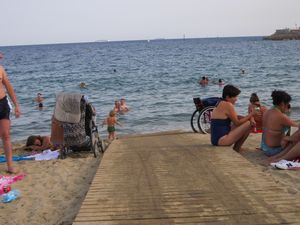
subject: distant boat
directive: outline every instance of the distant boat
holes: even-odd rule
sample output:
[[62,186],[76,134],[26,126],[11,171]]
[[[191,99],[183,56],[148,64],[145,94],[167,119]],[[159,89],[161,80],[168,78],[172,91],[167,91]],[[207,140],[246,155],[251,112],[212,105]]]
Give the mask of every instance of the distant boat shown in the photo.
[[97,40],[94,42],[109,42],[109,40]]
[[164,38],[158,38],[154,39],[151,39],[151,41],[161,41],[166,39]]
[[285,29],[279,29],[273,34],[269,36],[265,37],[264,36],[264,40],[300,40],[300,28],[292,29],[287,28]]

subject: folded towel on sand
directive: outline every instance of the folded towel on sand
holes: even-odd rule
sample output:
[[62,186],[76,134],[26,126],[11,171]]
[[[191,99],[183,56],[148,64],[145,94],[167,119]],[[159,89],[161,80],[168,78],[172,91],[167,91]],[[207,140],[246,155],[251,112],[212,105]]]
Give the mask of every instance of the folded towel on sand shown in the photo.
[[80,108],[80,102],[83,95],[79,93],[58,93],[56,99],[56,103],[54,111],[54,118],[58,120],[59,121],[67,123],[78,123],[80,120],[81,113]]

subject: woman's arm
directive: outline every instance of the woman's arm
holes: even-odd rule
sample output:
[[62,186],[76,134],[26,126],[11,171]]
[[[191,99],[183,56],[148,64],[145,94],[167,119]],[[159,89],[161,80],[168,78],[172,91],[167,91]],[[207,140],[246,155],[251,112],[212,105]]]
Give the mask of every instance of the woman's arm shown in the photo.
[[284,126],[293,127],[300,127],[300,124],[296,122],[291,120],[287,115],[283,114],[282,115],[282,120],[281,124]]
[[238,116],[235,110],[233,105],[230,103],[228,103],[227,106],[228,113],[227,115],[231,120],[235,126],[238,126],[246,122],[247,121],[252,119],[253,115],[255,115],[255,111],[250,112],[247,116],[240,118],[238,118]]

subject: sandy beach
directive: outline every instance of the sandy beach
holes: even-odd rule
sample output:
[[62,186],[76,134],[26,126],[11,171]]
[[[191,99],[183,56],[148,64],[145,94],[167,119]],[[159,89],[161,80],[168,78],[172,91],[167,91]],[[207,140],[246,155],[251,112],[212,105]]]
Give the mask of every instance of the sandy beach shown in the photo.
[[[9,203],[0,203],[0,224],[20,225],[21,224],[41,225],[52,224],[71,224],[78,211],[93,178],[95,172],[102,158],[95,159],[92,153],[84,152],[79,153],[73,153],[63,160],[35,161],[23,161],[15,162],[15,167],[27,175],[22,181],[12,184],[12,189],[18,189],[21,194],[21,198]],[[14,155],[22,155],[27,152],[22,150],[23,144],[14,144]],[[0,174],[5,175],[6,163],[0,163]],[[3,154],[3,148],[0,153]]]
[[[80,208],[81,204],[85,197],[101,159],[95,159],[91,153],[83,153],[75,154],[75,153],[63,160],[37,161],[25,161],[15,162],[16,167],[26,174],[25,179],[13,184],[12,188],[18,189],[21,193],[21,197],[10,203],[0,203],[0,224],[7,224],[11,225],[18,224],[44,225],[61,224],[67,225],[72,223]],[[244,145],[245,149],[241,154],[256,166],[263,172],[272,177],[276,183],[282,184],[290,194],[297,194],[300,190],[300,171],[292,171],[276,170],[269,167],[261,166],[259,163],[266,158],[261,151],[255,148],[259,146],[260,140],[260,134],[251,134]],[[22,149],[23,143],[14,144],[14,155],[21,155],[25,153]],[[5,174],[4,172],[6,167],[5,163],[0,163],[0,170],[1,174]],[[213,147],[208,145],[203,147],[208,149]],[[4,154],[2,148],[0,153]]]

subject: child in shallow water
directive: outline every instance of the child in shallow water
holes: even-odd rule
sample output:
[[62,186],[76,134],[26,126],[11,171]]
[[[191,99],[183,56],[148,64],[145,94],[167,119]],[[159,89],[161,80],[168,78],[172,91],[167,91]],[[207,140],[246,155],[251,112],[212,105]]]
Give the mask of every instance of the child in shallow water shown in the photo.
[[108,117],[103,121],[102,126],[105,124],[107,124],[107,128],[108,134],[109,134],[108,139],[111,140],[115,139],[115,126],[116,124],[122,127],[122,124],[121,123],[117,121],[116,114],[117,113],[113,110],[111,110]]

